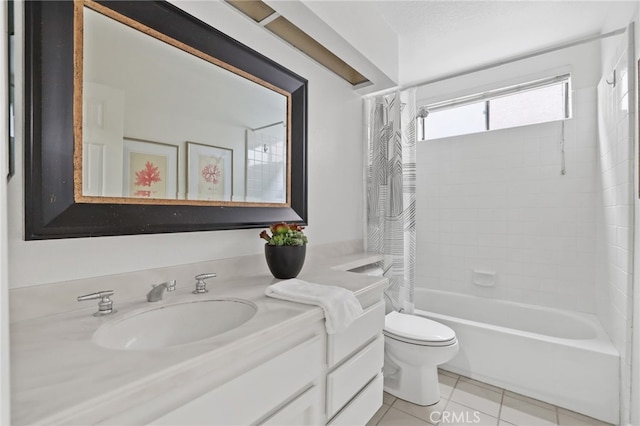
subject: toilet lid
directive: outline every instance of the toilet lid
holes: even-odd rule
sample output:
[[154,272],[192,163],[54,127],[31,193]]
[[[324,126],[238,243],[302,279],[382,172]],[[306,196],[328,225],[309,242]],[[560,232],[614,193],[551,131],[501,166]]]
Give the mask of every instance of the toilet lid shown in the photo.
[[439,344],[448,343],[455,341],[456,337],[455,333],[451,328],[432,320],[414,315],[404,314],[394,311],[386,315],[384,332],[392,337],[396,337],[403,340],[420,344],[420,342]]

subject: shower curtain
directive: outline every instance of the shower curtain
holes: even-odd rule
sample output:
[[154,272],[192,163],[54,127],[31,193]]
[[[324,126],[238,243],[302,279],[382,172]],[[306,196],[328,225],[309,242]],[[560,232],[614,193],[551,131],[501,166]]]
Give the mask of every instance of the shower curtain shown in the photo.
[[413,313],[413,299],[415,275],[415,205],[416,109],[415,88],[369,98],[365,99],[365,108],[367,155],[367,207],[366,211],[367,233],[367,250],[385,255],[380,265],[389,281],[389,285],[385,290],[385,298],[387,302],[387,311],[394,310]]

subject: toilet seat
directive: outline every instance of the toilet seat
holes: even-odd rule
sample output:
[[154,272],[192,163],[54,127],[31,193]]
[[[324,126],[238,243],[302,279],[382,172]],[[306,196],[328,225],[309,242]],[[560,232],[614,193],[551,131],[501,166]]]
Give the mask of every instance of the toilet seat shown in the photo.
[[394,311],[386,315],[385,320],[384,335],[390,338],[404,342],[424,346],[447,346],[457,343],[455,332],[450,328],[433,320],[413,315],[399,313]]

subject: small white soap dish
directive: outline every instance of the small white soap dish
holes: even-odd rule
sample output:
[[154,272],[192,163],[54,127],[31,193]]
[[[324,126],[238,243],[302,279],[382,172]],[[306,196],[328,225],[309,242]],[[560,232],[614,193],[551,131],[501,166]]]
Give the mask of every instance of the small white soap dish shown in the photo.
[[496,284],[496,273],[497,272],[493,271],[473,270],[473,283],[479,286],[488,287],[494,287]]

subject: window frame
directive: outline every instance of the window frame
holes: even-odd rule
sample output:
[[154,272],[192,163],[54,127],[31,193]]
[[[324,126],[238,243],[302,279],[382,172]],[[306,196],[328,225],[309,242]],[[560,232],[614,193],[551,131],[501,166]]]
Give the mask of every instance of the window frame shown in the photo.
[[[565,73],[549,77],[535,80],[523,83],[490,90],[470,95],[450,99],[425,105],[419,107],[417,116],[418,124],[418,141],[427,141],[470,134],[474,134],[494,130],[498,130],[548,122],[568,119],[572,117],[571,89],[571,73]],[[495,99],[533,90],[546,88],[558,84],[562,84],[563,96],[563,109],[562,118],[540,122],[523,124],[514,126],[497,129],[490,128],[491,115],[491,101]],[[447,136],[442,136],[431,138],[427,136],[426,122],[430,113],[461,107],[479,102],[484,102],[485,106],[484,112],[485,118],[485,126],[484,130]]]

